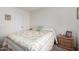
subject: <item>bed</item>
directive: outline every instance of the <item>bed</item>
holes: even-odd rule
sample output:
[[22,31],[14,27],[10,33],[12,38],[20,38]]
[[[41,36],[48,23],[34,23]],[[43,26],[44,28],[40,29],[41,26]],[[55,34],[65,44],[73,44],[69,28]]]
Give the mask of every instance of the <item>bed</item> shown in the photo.
[[54,31],[43,30],[43,31],[29,30],[25,30],[27,31],[24,31],[13,33],[7,36],[4,41],[3,46],[8,45],[8,48],[12,49],[14,51],[49,51],[53,48],[54,42],[55,40],[57,42],[56,36]]

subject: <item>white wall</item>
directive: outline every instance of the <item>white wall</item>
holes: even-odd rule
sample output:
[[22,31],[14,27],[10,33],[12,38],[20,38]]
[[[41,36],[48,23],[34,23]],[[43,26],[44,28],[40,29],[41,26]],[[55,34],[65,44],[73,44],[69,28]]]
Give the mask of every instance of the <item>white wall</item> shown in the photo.
[[77,38],[78,40],[77,39],[78,45],[78,52],[79,50],[79,19],[77,22]]
[[[30,25],[29,21],[30,22],[29,18],[30,20],[30,15],[28,11],[25,11],[21,9],[17,8],[6,8],[8,7],[2,8],[0,6],[0,39],[1,39],[7,35],[8,34],[18,31],[28,29]],[[7,14],[11,15],[11,21],[5,21],[5,14]]]
[[31,16],[32,16],[31,20],[32,18],[32,27],[35,26],[40,26],[38,25],[43,26],[48,26],[54,28],[57,34],[64,33],[68,30],[71,30],[73,33],[74,39],[75,37],[74,41],[75,43],[77,35],[76,26],[77,17],[76,16],[76,10],[77,8],[72,7],[74,8],[69,7],[71,8],[64,7],[66,8],[62,7],[57,8],[53,7],[49,7],[51,8],[41,8],[40,10],[34,11],[33,11]]

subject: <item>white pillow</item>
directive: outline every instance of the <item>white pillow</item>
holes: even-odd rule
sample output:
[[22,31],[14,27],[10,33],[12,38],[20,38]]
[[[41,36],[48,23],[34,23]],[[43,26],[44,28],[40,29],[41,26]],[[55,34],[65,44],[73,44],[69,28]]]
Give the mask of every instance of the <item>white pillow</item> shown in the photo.
[[33,30],[38,31],[42,31],[43,26],[42,28],[42,26],[37,26],[39,27],[33,27]]
[[[42,27],[41,31],[44,30],[51,31],[55,31],[53,28],[49,27]],[[38,27],[33,27],[33,30],[37,30]]]

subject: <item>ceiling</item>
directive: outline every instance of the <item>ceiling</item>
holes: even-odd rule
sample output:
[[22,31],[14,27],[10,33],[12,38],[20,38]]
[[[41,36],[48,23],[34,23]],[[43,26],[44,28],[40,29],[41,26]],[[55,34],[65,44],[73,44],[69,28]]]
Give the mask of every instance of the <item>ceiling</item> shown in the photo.
[[18,7],[25,10],[32,11],[40,9],[42,7]]

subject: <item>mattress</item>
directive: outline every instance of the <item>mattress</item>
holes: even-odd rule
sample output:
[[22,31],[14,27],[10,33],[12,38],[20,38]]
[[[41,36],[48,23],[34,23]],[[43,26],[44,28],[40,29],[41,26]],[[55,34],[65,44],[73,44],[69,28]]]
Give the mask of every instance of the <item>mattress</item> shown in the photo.
[[[54,42],[55,39],[56,41],[56,34],[55,36],[54,32],[48,31],[38,31],[30,30],[26,30],[28,31],[24,31],[15,33],[8,35],[8,38],[16,44],[22,47],[23,47],[23,49],[27,51],[27,50],[30,51],[39,51],[49,49],[53,46]],[[49,45],[50,45],[50,46],[49,47]]]

